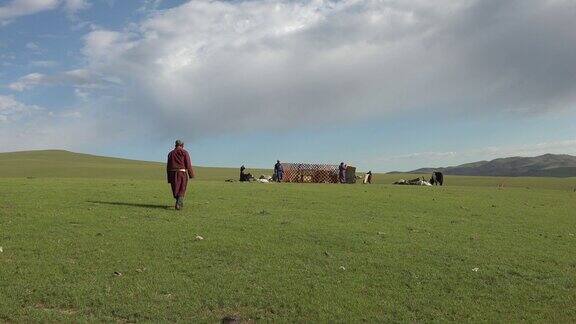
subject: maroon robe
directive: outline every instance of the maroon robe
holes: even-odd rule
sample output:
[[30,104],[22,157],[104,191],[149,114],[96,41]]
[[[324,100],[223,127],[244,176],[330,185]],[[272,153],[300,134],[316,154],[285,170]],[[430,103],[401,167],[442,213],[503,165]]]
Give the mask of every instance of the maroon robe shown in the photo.
[[[181,147],[177,147],[168,154],[167,165],[167,180],[171,185],[171,187],[174,198],[183,197],[185,196],[187,186],[188,178],[194,178],[194,172],[191,164],[191,160],[188,152]],[[186,171],[179,171],[184,170]]]

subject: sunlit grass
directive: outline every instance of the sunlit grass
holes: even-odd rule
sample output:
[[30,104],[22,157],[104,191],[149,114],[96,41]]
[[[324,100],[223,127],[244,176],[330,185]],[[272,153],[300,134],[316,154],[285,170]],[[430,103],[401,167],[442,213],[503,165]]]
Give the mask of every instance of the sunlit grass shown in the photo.
[[568,190],[449,186],[436,188],[383,185],[318,185],[226,183],[222,181],[193,181],[184,212],[173,211],[168,185],[161,180],[57,179],[19,179],[0,179],[0,320],[11,321],[178,321],[216,321],[229,314],[245,319],[296,321],[521,321],[570,322],[576,318],[576,217],[576,194]]

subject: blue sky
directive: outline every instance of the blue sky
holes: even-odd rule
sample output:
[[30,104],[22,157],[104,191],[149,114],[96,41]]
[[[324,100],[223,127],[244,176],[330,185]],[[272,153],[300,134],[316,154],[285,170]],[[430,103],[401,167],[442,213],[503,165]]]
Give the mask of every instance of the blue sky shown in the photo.
[[347,162],[365,170],[389,171],[451,165],[506,156],[532,156],[550,152],[576,154],[576,2],[568,0],[541,1],[537,0],[441,0],[430,3],[418,0],[264,1],[203,1],[25,0],[0,0],[0,151],[56,148],[103,155],[162,161],[176,138],[182,138],[198,165],[269,167],[275,160],[332,163]]

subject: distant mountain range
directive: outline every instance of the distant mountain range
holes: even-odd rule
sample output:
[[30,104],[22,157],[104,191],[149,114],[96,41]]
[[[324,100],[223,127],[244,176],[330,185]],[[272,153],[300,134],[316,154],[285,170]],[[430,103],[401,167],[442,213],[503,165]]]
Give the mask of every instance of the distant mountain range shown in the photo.
[[464,164],[456,166],[432,168],[423,168],[411,171],[406,173],[423,174],[431,173],[433,171],[440,171],[445,174],[452,175],[487,176],[507,176],[514,177],[525,176],[548,177],[576,177],[576,156],[561,154],[544,154],[544,155],[533,157],[516,157],[500,158],[489,161],[482,161]]

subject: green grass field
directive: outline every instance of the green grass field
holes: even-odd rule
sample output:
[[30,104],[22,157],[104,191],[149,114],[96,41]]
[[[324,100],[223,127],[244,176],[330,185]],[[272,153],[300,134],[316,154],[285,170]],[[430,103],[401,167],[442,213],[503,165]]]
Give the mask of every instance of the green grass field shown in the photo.
[[[165,321],[216,322],[230,314],[245,320],[299,322],[415,321],[576,322],[576,200],[575,179],[447,177],[447,186],[434,188],[388,185],[402,175],[376,175],[377,185],[342,185],[227,183],[222,180],[236,177],[237,170],[200,168],[189,190],[184,211],[174,211],[161,164],[71,155],[64,152],[31,152],[26,156],[0,153],[0,322]],[[498,183],[505,183],[504,189],[496,189]]]

